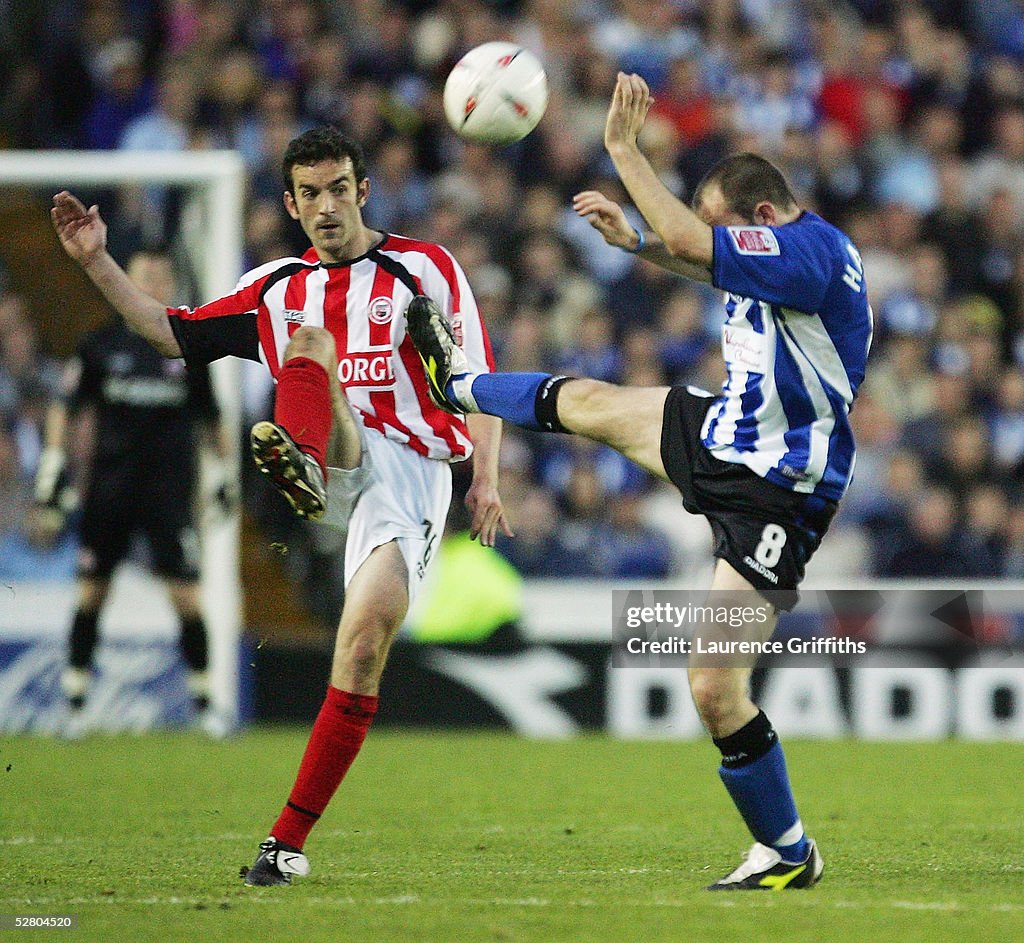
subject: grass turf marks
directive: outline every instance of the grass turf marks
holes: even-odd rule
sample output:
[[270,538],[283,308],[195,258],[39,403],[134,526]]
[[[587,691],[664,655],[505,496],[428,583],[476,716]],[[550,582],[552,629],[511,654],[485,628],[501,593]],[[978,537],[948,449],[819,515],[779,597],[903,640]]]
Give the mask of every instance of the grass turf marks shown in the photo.
[[[0,858],[4,862],[0,913],[77,913],[76,941],[121,939],[234,941],[278,934],[285,938],[461,941],[784,940],[955,940],[959,943],[1024,938],[1024,903],[1019,848],[1023,798],[1018,784],[1023,748],[1014,745],[787,742],[786,749],[800,812],[827,859],[825,878],[812,892],[707,895],[701,887],[733,868],[750,841],[717,778],[715,753],[709,743],[626,743],[595,736],[562,742],[532,742],[501,735],[375,732],[306,846],[314,872],[287,889],[242,888],[237,869],[251,862],[290,787],[306,739],[305,730],[260,730],[221,744],[188,734],[94,739],[68,743],[33,738],[7,739],[0,746]],[[36,931],[32,939],[68,939],[61,931]]]

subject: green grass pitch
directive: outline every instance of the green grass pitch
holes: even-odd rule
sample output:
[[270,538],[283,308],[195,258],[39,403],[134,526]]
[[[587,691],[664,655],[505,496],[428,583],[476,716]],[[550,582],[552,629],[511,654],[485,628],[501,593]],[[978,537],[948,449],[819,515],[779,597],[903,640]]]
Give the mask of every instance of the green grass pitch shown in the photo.
[[825,879],[811,892],[708,894],[701,887],[735,865],[749,841],[717,778],[714,752],[709,743],[626,743],[595,736],[562,742],[532,742],[498,734],[376,732],[306,846],[314,872],[289,888],[248,889],[238,879],[287,795],[307,734],[304,730],[270,728],[218,743],[189,734],[91,739],[69,743],[22,737],[0,741],[0,914],[75,913],[78,929],[0,933],[6,939],[85,941],[382,941],[388,943],[687,941],[983,941],[1024,939],[1024,867],[1021,858],[1023,748],[1003,745],[788,742],[787,753],[802,815],[826,857]]

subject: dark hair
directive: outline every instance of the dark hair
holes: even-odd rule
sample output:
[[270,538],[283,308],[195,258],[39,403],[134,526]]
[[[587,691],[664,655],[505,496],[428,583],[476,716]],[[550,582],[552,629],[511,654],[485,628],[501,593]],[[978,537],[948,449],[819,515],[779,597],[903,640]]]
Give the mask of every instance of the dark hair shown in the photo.
[[752,153],[740,153],[723,159],[708,172],[698,185],[693,195],[693,207],[698,209],[706,189],[710,184],[717,183],[729,208],[745,219],[752,219],[756,205],[767,200],[780,208],[795,206],[797,201],[780,170],[764,158]]
[[289,143],[282,160],[282,172],[286,190],[292,193],[293,189],[292,168],[296,165],[311,165],[323,160],[340,160],[346,157],[350,158],[357,184],[366,179],[366,163],[364,151],[359,143],[347,137],[333,126],[320,126],[307,131],[295,138]]

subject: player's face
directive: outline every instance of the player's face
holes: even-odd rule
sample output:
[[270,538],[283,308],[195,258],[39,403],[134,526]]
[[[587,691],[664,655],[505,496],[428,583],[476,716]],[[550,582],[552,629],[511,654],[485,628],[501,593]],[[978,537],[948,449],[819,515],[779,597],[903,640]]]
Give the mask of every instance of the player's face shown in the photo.
[[361,236],[363,228],[361,211],[369,192],[369,183],[366,179],[357,184],[351,158],[345,157],[340,160],[324,160],[312,165],[295,165],[292,169],[293,190],[284,194],[285,206],[290,215],[299,222],[322,261],[343,261],[353,256],[348,250]]
[[700,202],[696,209],[696,213],[702,221],[711,226],[726,226],[750,224],[753,220],[745,219],[728,205],[720,188],[716,183],[708,183],[701,195]]
[[695,211],[699,218],[711,226],[743,226],[747,225],[770,226],[780,225],[796,219],[800,214],[800,210],[796,207],[780,209],[769,201],[762,201],[755,207],[752,216],[746,217],[735,210],[728,204],[718,184],[712,183],[705,187]]

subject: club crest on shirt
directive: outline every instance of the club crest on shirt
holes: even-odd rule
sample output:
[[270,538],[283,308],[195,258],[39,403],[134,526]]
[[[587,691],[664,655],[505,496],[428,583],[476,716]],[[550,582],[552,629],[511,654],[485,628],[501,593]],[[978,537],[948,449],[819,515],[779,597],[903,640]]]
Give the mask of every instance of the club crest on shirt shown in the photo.
[[768,227],[755,227],[731,226],[727,228],[739,254],[748,256],[761,255],[779,256],[781,254],[778,240],[775,233]]
[[371,322],[375,324],[382,325],[391,322],[393,315],[393,304],[391,299],[385,296],[378,296],[370,301],[368,312],[368,317]]
[[283,311],[283,318],[286,323],[292,323],[303,324],[305,320],[305,311],[300,309],[287,309],[286,307]]

